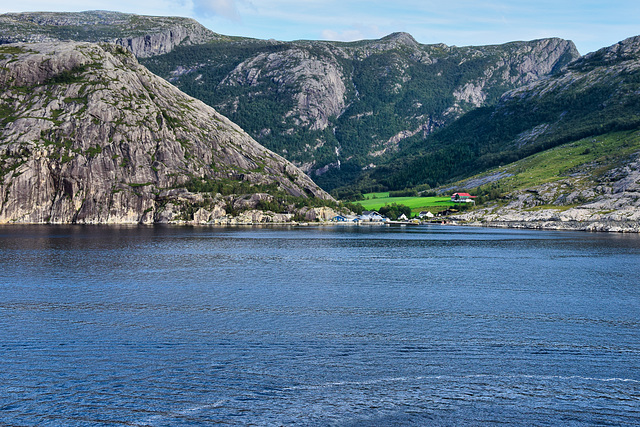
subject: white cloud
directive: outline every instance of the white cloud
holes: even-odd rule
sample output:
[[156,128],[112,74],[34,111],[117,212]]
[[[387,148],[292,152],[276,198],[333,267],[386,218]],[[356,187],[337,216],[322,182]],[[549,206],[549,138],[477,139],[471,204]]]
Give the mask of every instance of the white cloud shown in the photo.
[[237,6],[236,0],[193,0],[193,9],[196,17],[208,17],[219,16],[234,21],[240,21],[241,19]]
[[347,30],[339,32],[332,30],[322,30],[321,37],[326,40],[335,41],[351,41],[360,40],[365,38],[361,32],[357,30]]
[[336,41],[343,41],[347,42],[366,39],[380,38],[385,35],[376,25],[368,26],[355,25],[350,28],[337,31],[330,29],[326,29],[321,32],[321,38],[325,40]]

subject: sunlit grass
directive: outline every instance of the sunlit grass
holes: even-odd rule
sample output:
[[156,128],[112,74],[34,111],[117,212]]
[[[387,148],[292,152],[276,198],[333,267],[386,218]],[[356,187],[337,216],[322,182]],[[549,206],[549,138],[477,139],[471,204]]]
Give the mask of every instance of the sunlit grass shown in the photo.
[[[377,210],[386,205],[390,205],[393,203],[410,207],[413,213],[417,213],[424,211],[438,212],[455,205],[455,204],[450,201],[450,197],[388,197],[388,193],[369,193],[364,195],[366,200],[358,201],[366,210]],[[373,198],[374,194],[376,198]]]
[[477,176],[478,177],[489,175],[499,172],[511,175],[498,181],[502,192],[509,192],[531,188],[542,184],[555,182],[572,177],[582,177],[587,180],[598,176],[614,167],[623,165],[631,155],[640,151],[640,132],[636,131],[619,132],[587,138],[560,146],[531,156],[511,164],[498,168]]

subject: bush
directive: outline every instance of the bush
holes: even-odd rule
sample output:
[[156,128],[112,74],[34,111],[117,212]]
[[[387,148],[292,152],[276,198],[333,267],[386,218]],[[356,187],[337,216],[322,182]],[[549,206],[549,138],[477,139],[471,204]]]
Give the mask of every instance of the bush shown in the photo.
[[411,218],[411,208],[405,205],[393,203],[390,205],[386,205],[380,208],[379,211],[380,214],[392,220],[397,220],[403,213],[407,218]]
[[416,189],[403,189],[405,190],[394,191],[390,191],[389,193],[389,197],[418,197],[418,193]]

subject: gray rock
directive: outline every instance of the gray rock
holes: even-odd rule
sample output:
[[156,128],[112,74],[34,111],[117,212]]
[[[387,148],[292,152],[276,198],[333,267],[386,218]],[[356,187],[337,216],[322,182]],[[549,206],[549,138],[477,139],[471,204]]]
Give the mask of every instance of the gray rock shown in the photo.
[[301,171],[281,157],[259,145],[241,129],[207,105],[188,96],[139,65],[134,56],[119,46],[69,42],[65,43],[19,44],[0,46],[0,106],[4,114],[0,126],[0,222],[43,223],[134,223],[165,222],[189,216],[187,206],[210,204],[205,210],[216,213],[214,201],[179,188],[194,179],[212,181],[222,179],[247,181],[255,185],[275,183],[284,191],[294,196],[330,198]]
[[[493,205],[455,216],[456,220],[472,224],[505,227],[594,231],[631,232],[640,232],[640,154],[636,154],[634,158],[626,164],[611,170],[596,184],[588,180],[584,184],[579,182],[585,177],[578,175],[556,182],[543,184],[526,190],[507,195],[509,202],[503,206]],[[537,206],[546,206],[542,209],[531,209]]]
[[128,49],[140,58],[159,55],[171,52],[178,45],[200,44],[219,39],[223,37],[207,29],[193,19],[176,17],[158,17],[137,15],[106,11],[88,11],[79,13],[56,12],[41,12],[9,13],[0,15],[0,44],[20,42],[38,43],[69,40],[95,42],[106,42],[118,44]]

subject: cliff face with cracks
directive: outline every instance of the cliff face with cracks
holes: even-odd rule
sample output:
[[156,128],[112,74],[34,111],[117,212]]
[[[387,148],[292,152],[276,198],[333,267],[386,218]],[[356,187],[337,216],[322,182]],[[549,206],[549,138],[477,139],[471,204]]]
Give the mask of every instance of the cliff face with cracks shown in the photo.
[[210,107],[188,96],[139,65],[133,55],[119,46],[69,42],[65,43],[11,44],[0,46],[0,222],[41,223],[146,223],[171,221],[204,206],[223,215],[225,200],[209,200],[205,196],[188,192],[182,187],[195,179],[204,182],[244,182],[248,185],[277,187],[288,195],[326,199],[331,198],[292,164],[258,144],[241,129]]
[[169,53],[178,45],[188,45],[204,43],[225,38],[207,29],[193,19],[177,17],[158,17],[128,14],[109,11],[87,11],[78,13],[62,12],[41,12],[9,13],[0,15],[0,43],[31,42],[48,42],[68,40],[94,42],[106,42],[118,44],[130,50],[136,57],[141,58]]

